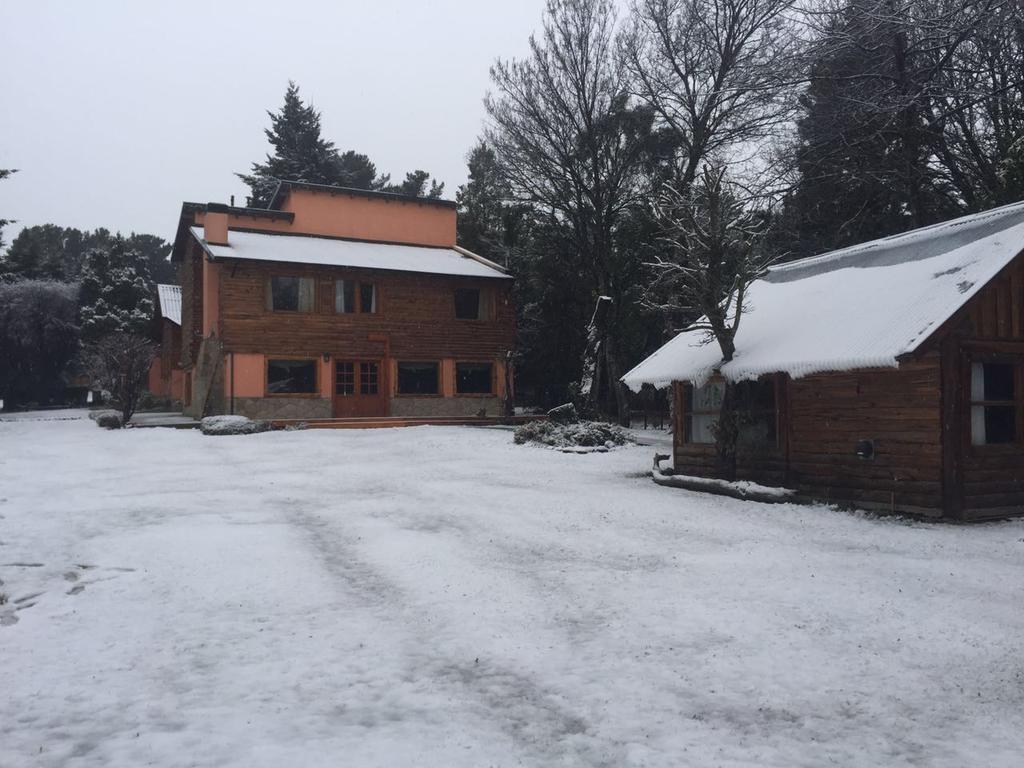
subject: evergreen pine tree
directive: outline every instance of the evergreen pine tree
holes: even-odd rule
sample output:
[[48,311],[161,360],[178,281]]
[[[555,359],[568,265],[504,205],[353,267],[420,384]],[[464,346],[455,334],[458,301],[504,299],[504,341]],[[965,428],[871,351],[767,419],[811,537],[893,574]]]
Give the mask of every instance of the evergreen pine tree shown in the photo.
[[272,126],[264,131],[274,151],[274,155],[267,155],[265,163],[253,163],[251,174],[237,174],[251,189],[247,204],[251,207],[267,207],[278,179],[336,185],[342,182],[342,164],[334,144],[321,136],[321,118],[319,112],[302,101],[297,84],[290,81],[281,110],[277,113],[268,112]]
[[797,122],[797,138],[793,151],[799,181],[785,200],[778,232],[793,256],[805,256],[921,226],[956,214],[955,202],[930,161],[925,122],[917,99],[913,63],[907,61],[906,20],[891,10],[884,0],[854,0],[832,19],[819,44],[820,55],[810,70],[810,85],[800,100],[802,113]]
[[107,247],[94,247],[86,253],[82,267],[80,296],[82,337],[84,341],[94,341],[110,333],[142,334],[146,331],[154,310],[148,264],[129,244],[122,236],[116,236]]
[[444,183],[434,180],[426,170],[415,170],[406,174],[404,181],[397,184],[390,184],[383,187],[384,191],[411,196],[433,199],[440,198],[443,193]]

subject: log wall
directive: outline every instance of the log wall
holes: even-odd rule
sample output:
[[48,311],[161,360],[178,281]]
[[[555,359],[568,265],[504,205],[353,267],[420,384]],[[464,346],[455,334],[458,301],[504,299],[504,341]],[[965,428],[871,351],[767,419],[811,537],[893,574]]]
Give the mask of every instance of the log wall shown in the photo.
[[[821,374],[793,380],[784,379],[778,388],[779,428],[778,447],[758,455],[738,455],[737,477],[796,489],[803,497],[889,511],[939,515],[942,507],[941,402],[939,355],[935,354],[919,361],[906,363],[899,368]],[[708,476],[714,475],[714,446],[684,445],[677,440],[684,432],[676,426],[675,467],[678,472]],[[859,440],[873,440],[875,453],[873,459],[860,459],[855,452]],[[677,386],[676,412],[682,414],[681,384]]]
[[[242,261],[226,261],[220,273],[220,333],[225,352],[318,356],[327,353],[337,357],[386,357],[408,360],[438,360],[447,357],[468,361],[502,360],[514,344],[515,328],[510,293],[510,280],[478,279],[363,269],[353,269]],[[276,275],[312,278],[316,280],[316,311],[303,313],[266,310],[269,277]],[[334,281],[340,279],[374,282],[377,292],[378,312],[341,314],[334,312]],[[455,318],[454,295],[455,287],[477,287],[491,294],[492,317],[480,320],[460,320]]]

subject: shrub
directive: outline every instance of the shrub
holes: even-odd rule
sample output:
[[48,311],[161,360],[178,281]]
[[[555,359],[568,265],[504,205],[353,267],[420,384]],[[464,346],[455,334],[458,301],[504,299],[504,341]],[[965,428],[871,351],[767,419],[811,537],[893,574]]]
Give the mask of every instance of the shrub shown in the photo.
[[92,411],[89,415],[100,427],[108,429],[120,429],[124,425],[121,412],[113,410]]
[[200,424],[200,431],[206,435],[232,435],[251,434],[265,431],[269,428],[267,423],[260,421],[255,421],[240,415],[223,415],[203,418]]
[[618,426],[602,422],[584,422],[561,424],[548,421],[533,421],[521,425],[515,430],[514,439],[517,444],[532,442],[555,447],[582,447],[619,446],[631,441],[630,437]]

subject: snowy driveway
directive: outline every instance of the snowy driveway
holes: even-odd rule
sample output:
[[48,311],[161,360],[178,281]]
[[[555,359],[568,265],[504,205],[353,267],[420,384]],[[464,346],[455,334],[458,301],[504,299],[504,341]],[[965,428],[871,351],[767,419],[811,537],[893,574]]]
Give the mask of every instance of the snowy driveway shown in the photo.
[[650,466],[650,447],[579,456],[513,445],[507,431],[458,428],[298,432],[215,438],[174,430],[101,431],[88,421],[0,421],[0,591],[10,598],[0,609],[0,766],[1020,766],[1024,739],[1024,522],[962,528],[876,520],[820,508],[758,505],[655,486],[641,475]]

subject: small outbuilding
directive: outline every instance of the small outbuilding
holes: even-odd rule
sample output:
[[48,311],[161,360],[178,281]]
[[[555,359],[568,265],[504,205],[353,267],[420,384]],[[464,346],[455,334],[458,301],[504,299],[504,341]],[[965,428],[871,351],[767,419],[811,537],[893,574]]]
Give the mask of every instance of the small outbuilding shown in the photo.
[[156,320],[160,342],[159,352],[151,364],[148,380],[148,390],[155,395],[177,401],[182,400],[184,393],[184,373],[181,363],[181,289],[179,285],[165,284],[157,284],[158,305],[156,315]]
[[683,331],[622,378],[636,392],[645,384],[672,388],[675,419],[673,462],[676,473],[712,477],[716,465],[713,427],[726,379],[735,383],[744,414],[737,454],[738,478],[796,489],[802,497],[871,509],[975,521],[1024,512],[1024,202],[825,254],[776,266],[750,287],[747,309],[739,328],[734,359],[722,365],[718,345],[699,330]]

